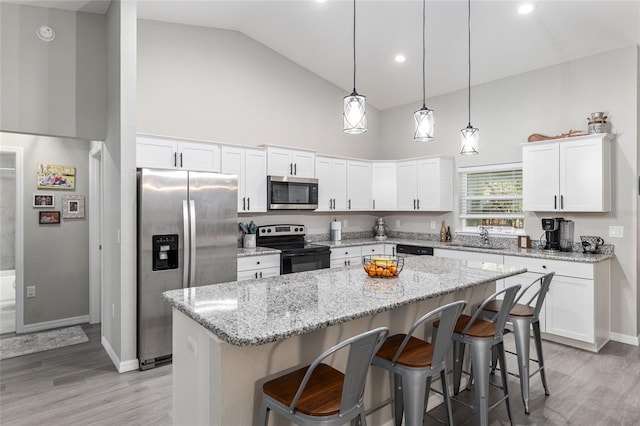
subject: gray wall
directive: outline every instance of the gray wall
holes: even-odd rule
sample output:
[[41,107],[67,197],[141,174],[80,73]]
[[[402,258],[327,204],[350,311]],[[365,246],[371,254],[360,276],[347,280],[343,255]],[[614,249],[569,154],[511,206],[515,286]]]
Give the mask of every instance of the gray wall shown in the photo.
[[[56,210],[62,212],[62,195],[85,195],[85,214],[89,199],[89,175],[88,171],[89,141],[84,140],[27,135],[1,133],[2,146],[23,147],[24,175],[24,275],[25,297],[27,286],[36,286],[36,298],[24,298],[24,324],[29,325],[49,321],[85,315],[89,314],[89,231],[87,218],[81,219],[61,219],[61,224],[49,225],[40,225],[38,221],[39,211],[46,209],[33,208],[33,193],[53,194],[55,198],[55,208],[45,210]],[[76,190],[37,190],[36,167],[41,163],[71,165],[76,167]]]
[[140,20],[138,24],[138,132],[177,136],[247,145],[272,144],[315,149],[318,153],[370,158],[375,157],[381,130],[379,112],[368,106],[368,132],[355,136],[342,133],[342,102],[346,92],[244,35],[238,32],[183,25]]
[[[101,15],[11,4],[2,2],[0,6],[1,23],[0,28],[0,90],[2,94],[0,108],[0,130],[27,133],[98,139],[103,140],[105,135],[106,91],[106,64],[105,17]],[[43,42],[35,35],[35,27],[43,24],[51,26],[57,33],[53,42]]]

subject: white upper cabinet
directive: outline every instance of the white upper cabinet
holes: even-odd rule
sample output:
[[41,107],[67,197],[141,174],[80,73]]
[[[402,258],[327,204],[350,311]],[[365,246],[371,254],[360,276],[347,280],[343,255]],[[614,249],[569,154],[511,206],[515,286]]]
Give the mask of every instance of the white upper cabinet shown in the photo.
[[315,175],[315,153],[311,151],[293,149],[267,146],[267,157],[268,175],[275,176],[291,176],[313,178]]
[[347,159],[316,156],[315,172],[315,176],[318,180],[318,209],[315,211],[346,211],[346,204],[347,197],[346,193],[347,183]]
[[414,160],[398,161],[397,166],[397,209],[403,211],[409,210],[418,211],[451,211],[453,207],[453,159],[446,157],[431,157]]
[[251,212],[266,212],[267,203],[266,200],[267,192],[266,177],[266,154],[263,149],[259,149],[228,146],[222,146],[221,151],[222,158],[221,163],[221,168],[223,173],[234,174],[238,175],[238,212],[242,213]]
[[137,167],[143,167],[169,169],[175,169],[201,171],[220,172],[221,168],[220,158],[221,154],[221,149],[219,145],[207,142],[189,141],[146,135],[138,135],[136,145],[136,163]]
[[612,136],[607,134],[595,134],[586,136],[570,138],[552,142],[534,142],[523,146],[523,207],[526,211],[606,212],[611,210],[611,144]]
[[397,185],[396,166],[396,162],[372,162],[372,209],[378,211],[393,211],[397,209],[397,204],[396,189]]
[[371,163],[367,161],[363,161],[347,160],[347,211],[372,211],[372,184]]

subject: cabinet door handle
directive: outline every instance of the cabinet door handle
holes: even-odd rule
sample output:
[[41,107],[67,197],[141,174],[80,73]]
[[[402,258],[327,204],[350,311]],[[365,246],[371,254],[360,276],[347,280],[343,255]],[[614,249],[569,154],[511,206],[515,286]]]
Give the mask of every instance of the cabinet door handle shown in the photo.
[[557,195],[554,195],[554,210],[557,209]]
[[258,272],[255,272],[255,277],[257,280],[258,276]]
[[250,197],[247,197],[247,210],[251,211],[250,210]]
[[351,209],[351,199],[349,199],[348,208]]
[[416,207],[416,199],[413,199],[413,208],[415,211]]
[[246,199],[247,198],[243,197],[243,211],[246,210]]
[[560,209],[563,209],[564,208],[563,195],[561,195],[560,198]]
[[347,261],[347,266],[350,266],[350,260]]
[[174,152],[174,167],[177,167],[177,152]]
[[183,155],[184,154],[180,153],[180,166],[182,169],[183,165]]
[[419,200],[418,198],[417,200],[417,209],[419,210],[420,209]]
[[395,256],[396,255],[395,251],[396,251],[395,247],[392,247],[392,255]]
[[375,211],[375,198],[373,201],[373,208]]
[[290,175],[293,175],[293,163],[290,163]]
[[296,175],[297,175],[297,163],[294,163],[294,170],[293,174]]
[[261,270],[259,274],[261,279],[262,277],[263,279],[263,273]]
[[335,211],[336,206],[335,208],[335,199],[333,199],[332,202],[332,207]]

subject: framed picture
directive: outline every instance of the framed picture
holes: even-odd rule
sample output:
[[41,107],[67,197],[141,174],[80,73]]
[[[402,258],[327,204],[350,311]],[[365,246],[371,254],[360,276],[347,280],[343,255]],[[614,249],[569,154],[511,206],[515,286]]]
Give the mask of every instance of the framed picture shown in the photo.
[[530,237],[527,235],[519,235],[518,238],[518,246],[519,248],[523,248],[525,249],[530,248]]
[[75,190],[75,166],[55,165],[42,163],[38,165],[37,176],[37,189],[58,189]]
[[51,208],[55,207],[55,199],[54,195],[48,194],[43,194],[33,193],[33,207],[40,208]]
[[60,211],[40,211],[39,214],[39,224],[60,224]]
[[62,218],[85,218],[85,197],[82,195],[63,195],[62,200]]

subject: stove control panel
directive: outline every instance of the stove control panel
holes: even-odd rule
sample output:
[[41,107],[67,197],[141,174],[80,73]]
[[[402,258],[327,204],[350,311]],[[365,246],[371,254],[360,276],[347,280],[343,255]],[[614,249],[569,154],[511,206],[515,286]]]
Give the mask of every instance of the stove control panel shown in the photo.
[[302,225],[287,225],[283,224],[281,225],[274,225],[262,226],[258,227],[258,234],[260,237],[275,236],[302,235],[303,237],[305,234],[305,227]]

